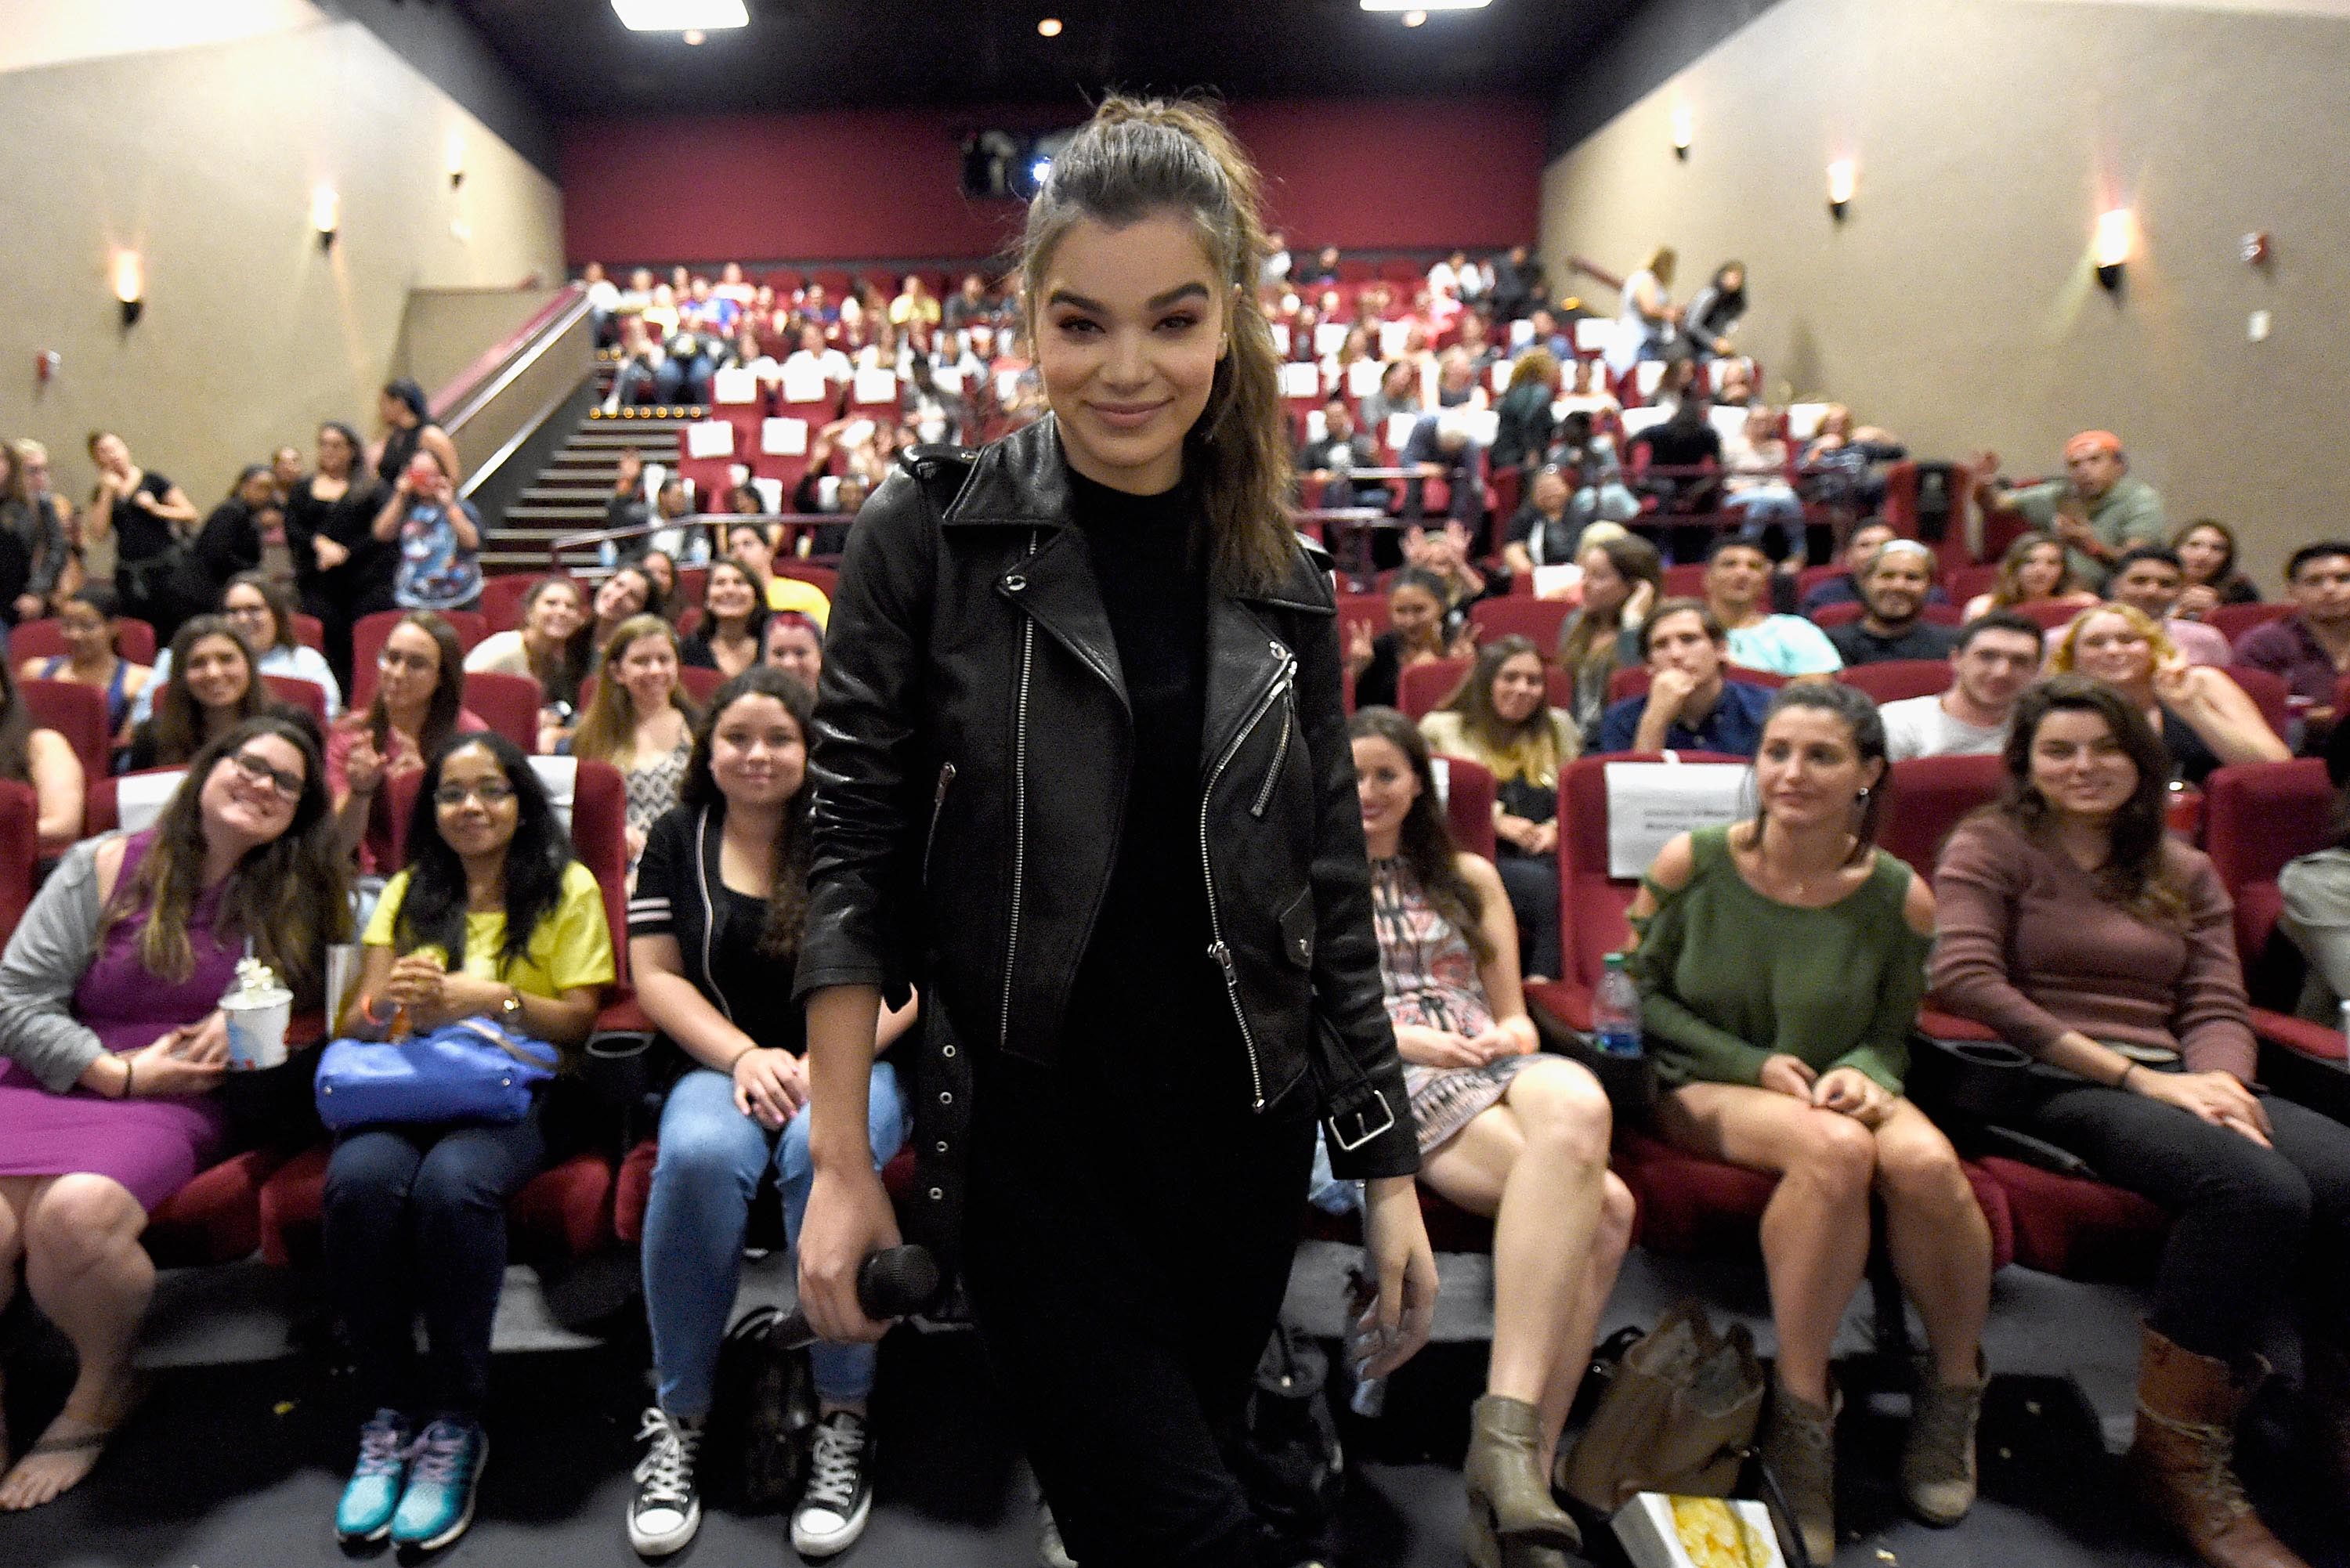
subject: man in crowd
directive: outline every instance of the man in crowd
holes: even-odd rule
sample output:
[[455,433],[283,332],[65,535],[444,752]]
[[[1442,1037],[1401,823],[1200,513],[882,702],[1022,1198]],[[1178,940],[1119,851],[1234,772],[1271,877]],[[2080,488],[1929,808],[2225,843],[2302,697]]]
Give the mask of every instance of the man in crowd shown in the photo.
[[1733,663],[1789,677],[1830,676],[1844,661],[1825,633],[1812,622],[1796,616],[1771,614],[1766,610],[1772,574],[1770,559],[1759,544],[1731,535],[1718,538],[1709,553],[1704,586],[1707,605],[1727,634],[1729,656]]
[[2173,549],[2162,545],[2143,545],[2123,552],[2116,560],[2106,586],[2107,599],[2135,607],[2159,625],[2189,663],[2225,667],[2231,659],[2231,650],[2225,634],[2204,623],[2176,618],[2174,614],[2185,585],[2183,566]]
[[1463,413],[1450,410],[1419,417],[1399,454],[1399,466],[1417,471],[1419,477],[1407,482],[1403,516],[1415,521],[1424,514],[1426,481],[1442,478],[1450,491],[1448,514],[1473,534],[1483,518],[1482,450],[1471,433],[1471,422]]
[[1354,470],[1378,467],[1377,447],[1367,433],[1358,429],[1351,408],[1342,398],[1332,398],[1324,408],[1324,434],[1317,440],[1309,440],[1300,447],[1295,464],[1301,475],[1322,483],[1321,504],[1324,507],[1383,506],[1388,499],[1385,487],[1372,481],[1357,486],[1348,477]]
[[2152,486],[2127,474],[2127,462],[2119,438],[2108,431],[2088,431],[2074,435],[2064,447],[2065,477],[2012,490],[1998,478],[1998,454],[1985,451],[1977,457],[1976,498],[1987,511],[2009,511],[2021,514],[2035,528],[2056,533],[2065,543],[2074,573],[2085,583],[2101,587],[2119,555],[2133,545],[2162,542],[2168,532],[2161,498]]
[[1662,601],[1645,625],[1641,638],[1651,678],[1648,693],[1611,703],[1596,723],[1585,749],[1591,752],[1692,750],[1752,757],[1760,743],[1762,719],[1771,701],[1771,691],[1755,684],[1724,680],[1725,630],[1712,610],[1696,599],[1681,598]]
[[1893,539],[1879,548],[1866,570],[1863,618],[1830,629],[1825,634],[1846,667],[1900,659],[1937,659],[1948,658],[1956,642],[1956,629],[1929,623],[1921,618],[1937,573],[1936,562],[1930,549],[1914,540]]
[[[1877,518],[1862,521],[1848,538],[1842,557],[1844,573],[1814,585],[1802,597],[1800,610],[1806,616],[1832,604],[1866,602],[1861,579],[1878,549],[1897,536],[1891,525]],[[1939,585],[1931,588],[1927,603],[1948,604],[1948,596]]]
[[2015,701],[2037,676],[2043,657],[2043,634],[2035,623],[2012,610],[1996,610],[1977,618],[1960,629],[1951,659],[1955,681],[1944,694],[1894,701],[1881,706],[1890,761],[1940,755],[1997,754],[2003,748]]
[[2305,717],[2313,726],[2330,726],[2334,719],[2334,691],[2343,673],[2350,671],[2350,541],[2324,541],[2303,546],[2289,558],[2286,574],[2289,595],[2295,607],[2292,614],[2247,631],[2233,649],[2233,664],[2267,670],[2285,680],[2291,695],[2308,701]]

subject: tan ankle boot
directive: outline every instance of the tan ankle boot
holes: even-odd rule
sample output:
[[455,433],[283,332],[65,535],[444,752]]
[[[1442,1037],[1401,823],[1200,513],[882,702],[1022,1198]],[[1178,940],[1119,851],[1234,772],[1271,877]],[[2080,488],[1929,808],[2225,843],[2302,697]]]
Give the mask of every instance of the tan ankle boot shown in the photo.
[[1970,1510],[1978,1490],[1977,1431],[1988,1376],[1979,1352],[1976,1374],[1967,1384],[1942,1385],[1930,1358],[1922,1369],[1900,1470],[1905,1495],[1913,1514],[1929,1524],[1943,1528],[1957,1523]]
[[1834,1509],[1835,1419],[1841,1400],[1832,1390],[1830,1407],[1823,1408],[1798,1398],[1774,1379],[1761,1446],[1762,1459],[1777,1481],[1809,1560],[1823,1568],[1834,1561],[1836,1546]]
[[2136,1491],[2157,1513],[2177,1529],[2212,1568],[2307,1568],[2307,1564],[2275,1538],[2254,1511],[2231,1467],[2234,1427],[2253,1389],[2237,1381],[2225,1362],[2187,1351],[2147,1326],[2143,1331],[2137,1432],[2124,1464]]
[[1581,1550],[1581,1538],[1575,1522],[1555,1503],[1539,1463],[1539,1418],[1535,1407],[1523,1401],[1487,1395],[1472,1406],[1471,1440],[1462,1470],[1469,1501],[1463,1548],[1473,1568],[1555,1568],[1575,1561],[1565,1554]]

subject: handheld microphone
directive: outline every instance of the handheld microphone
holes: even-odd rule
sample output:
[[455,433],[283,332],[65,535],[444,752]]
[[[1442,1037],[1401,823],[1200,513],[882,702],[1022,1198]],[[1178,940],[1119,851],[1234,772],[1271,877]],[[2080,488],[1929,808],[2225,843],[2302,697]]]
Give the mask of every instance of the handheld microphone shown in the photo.
[[[915,1314],[934,1303],[942,1282],[936,1262],[925,1247],[909,1244],[877,1251],[868,1256],[858,1272],[857,1291],[859,1305],[868,1316],[879,1321]],[[804,1306],[797,1306],[776,1321],[768,1333],[769,1343],[775,1349],[800,1349],[816,1341]]]

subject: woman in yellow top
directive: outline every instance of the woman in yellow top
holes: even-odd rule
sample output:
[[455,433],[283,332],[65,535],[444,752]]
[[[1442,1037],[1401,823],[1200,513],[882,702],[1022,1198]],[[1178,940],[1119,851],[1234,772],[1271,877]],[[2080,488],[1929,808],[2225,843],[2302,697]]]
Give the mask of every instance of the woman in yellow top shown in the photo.
[[[324,1231],[329,1273],[349,1338],[365,1410],[357,1466],[338,1511],[337,1532],[348,1542],[381,1541],[429,1551],[454,1541],[469,1522],[486,1444],[478,1420],[485,1398],[492,1324],[507,1260],[505,1204],[549,1160],[548,1140],[538,1106],[513,1125],[397,1125],[357,1128],[339,1137],[328,1168]],[[380,1031],[400,1009],[416,1032],[485,1016],[513,1033],[575,1049],[585,1042],[616,965],[599,884],[579,862],[529,761],[509,740],[487,732],[452,736],[428,758],[406,840],[408,866],[388,884],[364,934],[365,963],[344,1027],[350,1033]],[[421,1307],[431,1345],[418,1377],[413,1367],[412,1320]]]
[[1425,715],[1419,726],[1431,751],[1476,762],[1495,774],[1496,862],[1517,922],[1522,971],[1530,981],[1555,978],[1560,971],[1557,791],[1560,772],[1579,754],[1580,738],[1566,711],[1547,704],[1547,666],[1534,641],[1523,636],[1509,634],[1482,648],[1471,672],[1441,709]]

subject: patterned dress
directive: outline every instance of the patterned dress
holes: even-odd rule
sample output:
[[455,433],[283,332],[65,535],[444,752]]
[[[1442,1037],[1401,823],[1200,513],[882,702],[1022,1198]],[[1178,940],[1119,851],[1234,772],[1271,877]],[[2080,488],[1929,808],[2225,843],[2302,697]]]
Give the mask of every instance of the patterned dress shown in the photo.
[[[1423,1026],[1475,1037],[1492,1028],[1494,1021],[1477,972],[1475,954],[1461,933],[1429,903],[1408,865],[1400,857],[1372,862],[1373,909],[1386,1007],[1391,1024]],[[1474,1068],[1440,1068],[1407,1063],[1404,1074],[1423,1157],[1446,1144],[1481,1113],[1501,1100],[1511,1078],[1534,1057],[1511,1054]]]
[[[641,837],[649,835],[654,823],[678,803],[690,762],[691,751],[691,732],[689,725],[671,752],[640,760],[623,773],[626,796],[625,826]],[[629,873],[633,877],[635,862],[631,861]]]

